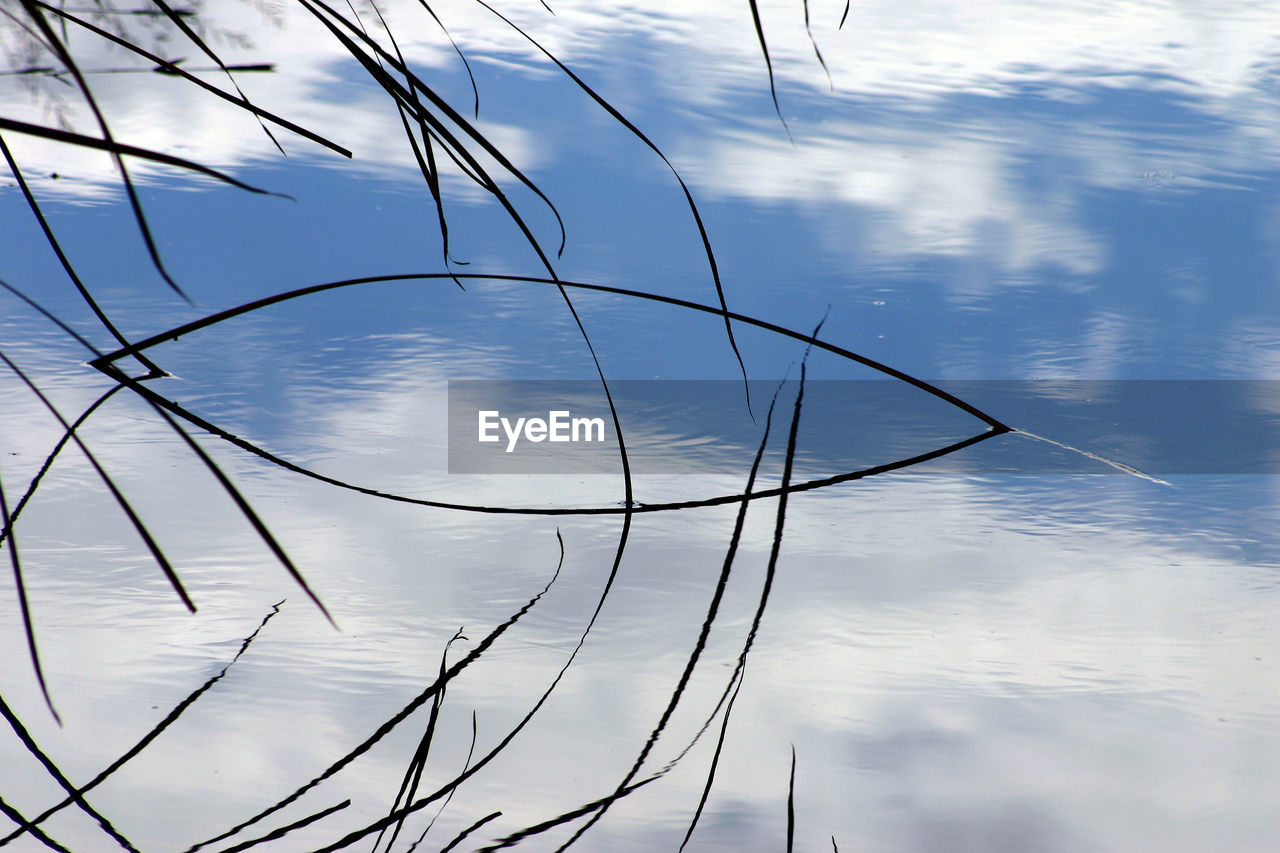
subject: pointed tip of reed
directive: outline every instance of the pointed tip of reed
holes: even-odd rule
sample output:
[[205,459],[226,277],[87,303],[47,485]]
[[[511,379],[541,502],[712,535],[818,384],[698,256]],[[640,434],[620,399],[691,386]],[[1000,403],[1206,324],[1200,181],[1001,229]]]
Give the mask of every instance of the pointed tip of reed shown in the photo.
[[331,627],[336,631],[341,632],[341,629],[335,619],[330,612],[316,597],[312,596],[314,602]]

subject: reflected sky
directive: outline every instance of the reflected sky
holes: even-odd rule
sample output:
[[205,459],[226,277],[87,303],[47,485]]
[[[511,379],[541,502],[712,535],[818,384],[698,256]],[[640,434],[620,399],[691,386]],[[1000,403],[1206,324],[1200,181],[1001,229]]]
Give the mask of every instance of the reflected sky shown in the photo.
[[[799,6],[761,4],[783,129],[746,3],[615,5],[577,2],[503,9],[654,140],[688,184],[711,237],[730,309],[824,339],[925,379],[994,381],[1280,379],[1277,50],[1272,3],[929,4],[908,15],[888,3],[810,5],[819,66]],[[784,842],[790,748],[795,747],[798,842],[805,848],[948,851],[1269,849],[1277,844],[1280,541],[1273,532],[1278,495],[1274,476],[999,474],[999,459],[1031,443],[1012,434],[963,450],[947,473],[925,466],[792,496],[772,595],[749,661],[695,849],[778,849]],[[89,778],[227,662],[276,601],[288,600],[222,682],[95,799],[145,848],[171,849],[217,832],[316,774],[429,684],[455,631],[454,660],[524,605],[564,566],[547,595],[450,689],[429,774],[437,785],[463,765],[475,710],[479,748],[491,748],[538,700],[572,653],[606,584],[622,521],[616,517],[503,517],[394,504],[297,476],[215,438],[199,435],[298,563],[341,627],[330,629],[204,468],[141,400],[122,392],[89,420],[83,437],[159,537],[202,609],[189,617],[79,450],[59,457],[17,529],[46,672],[65,727],[55,728],[34,685],[17,608],[0,608],[0,692],[75,780]],[[145,163],[131,163],[163,257],[193,303],[182,303],[154,273],[106,156],[3,132],[73,262],[119,327],[135,340],[267,295],[347,277],[443,271],[436,215],[390,103],[301,7],[213,3],[202,13],[227,62],[277,62],[277,73],[239,75],[250,98],[353,149],[349,162],[283,132],[283,159],[249,117],[178,80],[145,72],[88,75],[120,139],[202,161],[294,199],[261,197]],[[516,506],[617,506],[623,485],[611,477],[449,476],[443,426],[450,379],[591,379],[595,367],[561,295],[542,284],[401,280],[311,295],[239,316],[147,351],[171,375],[148,386],[234,434],[330,476],[407,495]],[[651,733],[696,639],[730,540],[736,506],[637,515],[620,572],[588,640],[533,723],[493,765],[462,788],[432,833],[439,846],[490,810],[504,811],[473,847],[610,793]],[[475,3],[436,9],[476,72],[482,130],[547,193],[566,224],[562,277],[716,304],[716,293],[690,211],[671,172],[518,34]],[[718,317],[609,293],[571,294],[609,378],[738,380],[739,369]],[[712,713],[748,632],[769,563],[776,499],[753,504],[705,656],[646,769],[673,759]],[[577,845],[582,850],[676,849],[714,753],[715,726],[667,776],[618,806]],[[71,418],[111,387],[83,350],[8,293],[0,294],[0,345]],[[115,346],[65,280],[12,179],[0,174],[0,275],[107,350]],[[539,276],[545,272],[499,205],[459,174],[443,179],[456,271]],[[373,751],[279,823],[352,796],[353,806],[278,849],[314,849],[385,814],[424,722]],[[12,508],[60,434],[40,402],[7,372],[0,380],[0,473]],[[418,5],[384,11],[401,50],[465,114],[472,92],[458,56]],[[972,392],[1010,425],[1136,466],[1141,446],[1127,429],[1079,434],[1074,409],[1018,407]],[[91,132],[91,118],[65,83],[39,75],[0,75],[0,116]],[[737,323],[736,337],[752,379],[797,378],[804,343]],[[0,797],[34,815],[56,794],[18,741],[0,738]],[[637,474],[641,501],[740,492],[747,465],[726,472]],[[560,234],[547,205],[507,178],[513,202],[553,253]],[[810,380],[871,379],[868,368],[816,351],[805,364]],[[97,849],[98,829],[82,815],[49,825],[73,849]],[[896,411],[882,423],[927,444],[941,431],[924,413]],[[1133,414],[1185,438],[1176,393],[1166,412],[1128,398]],[[803,419],[801,463],[823,462],[829,422]],[[84,68],[101,72],[132,61],[77,36]],[[0,26],[5,69],[26,61],[8,18]],[[779,417],[765,485],[776,485],[788,411]],[[1217,404],[1194,394],[1181,402],[1211,416]]]

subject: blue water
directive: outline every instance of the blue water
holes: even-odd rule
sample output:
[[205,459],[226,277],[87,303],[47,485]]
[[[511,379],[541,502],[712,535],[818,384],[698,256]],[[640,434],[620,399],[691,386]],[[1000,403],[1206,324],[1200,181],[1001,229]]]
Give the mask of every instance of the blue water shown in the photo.
[[[604,851],[679,849],[713,765],[726,691],[767,587],[706,805],[687,849],[762,850],[784,847],[793,748],[796,849],[917,851],[1266,850],[1280,845],[1277,636],[1280,570],[1272,381],[1280,378],[1275,42],[1266,5],[1188,11],[1171,4],[1072,11],[1011,2],[971,11],[857,8],[810,9],[832,86],[814,56],[799,9],[763,4],[783,129],[746,4],[708,4],[699,11],[531,5],[519,21],[660,147],[689,187],[712,245],[729,310],[821,340],[955,392],[1023,434],[995,435],[936,460],[791,495],[772,572],[778,498],[752,502],[706,648],[635,781],[674,766],[609,809],[574,845]],[[137,393],[117,392],[79,433],[165,552],[199,609],[189,615],[82,451],[61,452],[14,526],[56,725],[35,681],[10,571],[0,585],[0,696],[73,783],[88,782],[229,662],[277,601],[285,602],[231,668],[164,733],[87,796],[138,849],[182,849],[234,826],[323,772],[433,681],[441,661],[457,662],[555,579],[547,592],[448,686],[419,796],[435,791],[535,714],[450,800],[418,849],[438,848],[497,810],[461,847],[475,850],[615,792],[658,725],[696,645],[732,538],[739,503],[636,513],[614,576],[626,492],[620,473],[449,474],[449,381],[598,380],[591,353],[557,289],[528,281],[405,277],[313,293],[196,329],[145,351],[169,376],[143,384],[191,417],[185,427],[239,488],[335,618],[332,628],[201,462]],[[278,73],[239,75],[249,97],[353,149],[350,162],[281,130],[282,158],[253,122],[182,81],[147,73],[88,75],[122,140],[202,161],[291,199],[259,195],[130,160],[161,256],[189,303],[156,274],[107,157],[3,131],[61,243],[101,306],[133,342],[273,294],[350,278],[446,273],[435,210],[387,96],[297,7],[268,27],[254,10],[214,3],[207,20],[256,44],[221,40],[228,61],[277,61]],[[667,165],[518,36],[476,6],[439,11],[476,72],[482,127],[556,206],[567,241],[546,203],[508,176],[499,181],[563,279],[719,306],[690,207]],[[620,414],[637,450],[633,487],[640,507],[742,493],[769,402],[759,389],[786,378],[756,490],[778,487],[802,362],[807,380],[885,379],[883,372],[740,321],[732,327],[754,394],[722,405],[733,442],[703,410],[685,435],[678,396]],[[631,295],[568,290],[609,380],[721,380],[715,400],[743,377],[720,317]],[[985,432],[985,423],[918,389],[850,424],[828,414],[815,382],[797,431],[796,478],[829,476],[843,459],[872,466]],[[365,755],[216,851],[350,799],[346,807],[267,846],[317,851],[387,815],[428,719],[425,707]],[[93,355],[9,293],[0,294],[0,347],[72,420],[116,383],[86,364]],[[72,289],[12,179],[0,175],[0,276],[107,352],[118,347]],[[443,186],[454,273],[545,278],[547,271],[501,206],[455,171]],[[13,510],[63,431],[12,372],[0,377],[0,486]],[[399,43],[433,86],[468,117],[472,89],[459,60],[416,5],[387,10]],[[56,784],[15,732],[0,736],[0,799],[28,819],[61,800]],[[95,133],[90,116],[59,80],[0,75],[0,116],[49,124],[58,104],[77,132]],[[75,851],[113,846],[94,819],[67,809],[41,827]],[[1047,382],[1113,380],[1115,417]],[[586,822],[579,817],[518,846],[554,850]],[[493,514],[434,505],[600,510],[597,514]],[[74,35],[88,70],[130,61]],[[409,849],[440,806],[412,814],[394,849]],[[45,849],[26,834],[11,849]]]

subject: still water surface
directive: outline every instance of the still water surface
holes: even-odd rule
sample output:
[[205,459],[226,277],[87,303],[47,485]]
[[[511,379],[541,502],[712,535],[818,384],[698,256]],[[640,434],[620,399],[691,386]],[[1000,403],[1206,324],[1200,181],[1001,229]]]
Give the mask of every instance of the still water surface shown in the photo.
[[[429,795],[525,726],[452,796],[418,849],[438,849],[493,812],[460,846],[477,850],[614,793],[665,716],[715,597],[741,502],[625,515],[623,474],[450,475],[447,406],[450,380],[596,380],[590,350],[554,287],[513,281],[443,278],[360,284],[285,301],[155,344],[146,354],[171,376],[144,384],[222,431],[326,480],[291,470],[188,424],[286,549],[338,626],[328,624],[190,448],[128,388],[94,412],[79,433],[171,560],[199,610],[189,615],[82,451],[58,455],[15,526],[45,677],[63,726],[46,709],[29,659],[11,573],[0,584],[0,693],[43,752],[77,785],[92,779],[236,657],[246,637],[273,614],[235,664],[150,745],[90,793],[88,802],[139,850],[179,850],[220,834],[316,778],[397,712],[545,589],[545,593],[447,686],[418,796]],[[1022,3],[854,4],[810,4],[811,43],[801,7],[761,3],[781,123],[747,3],[525,5],[505,11],[663,150],[698,202],[731,311],[821,339],[909,374],[965,389],[999,421],[1133,467],[1186,417],[1206,433],[1177,452],[1215,458],[1212,380],[1280,380],[1280,65],[1273,3]],[[775,561],[778,497],[751,501],[706,646],[634,782],[671,768],[614,805],[574,843],[581,850],[677,850],[716,768],[689,850],[785,849],[792,776],[795,848],[892,851],[1261,851],[1280,847],[1280,568],[1274,438],[1261,437],[1256,473],[1198,465],[1145,477],[1093,460],[1095,473],[1047,473],[1070,449],[1004,433],[934,461],[790,495]],[[276,73],[239,75],[250,99],[353,150],[350,161],[282,130],[283,158],[249,116],[176,78],[148,73],[87,74],[120,140],[206,163],[291,199],[253,195],[172,169],[129,161],[162,257],[189,304],[156,274],[107,156],[7,131],[4,136],[72,262],[114,322],[135,341],[258,298],[345,278],[445,272],[435,211],[392,102],[303,7],[210,3],[200,13],[224,61],[278,63]],[[515,31],[477,4],[436,10],[467,57],[480,94],[478,127],[553,201],[566,226],[565,252],[551,210],[514,179],[501,182],[564,278],[718,306],[716,290],[690,208],[669,168]],[[570,293],[607,378],[617,380],[742,380],[721,316],[609,292]],[[315,851],[386,817],[428,722],[429,705],[284,810],[207,849],[222,850],[350,799],[349,805],[265,847]],[[681,435],[656,412],[620,412],[624,428],[680,463],[632,471],[639,505],[743,493],[769,398],[753,392],[754,424],[730,466],[707,435]],[[89,352],[9,293],[0,295],[0,347],[71,420],[117,383],[87,365]],[[67,282],[12,177],[0,178],[0,276],[107,351],[117,347]],[[456,272],[544,277],[546,270],[494,198],[446,167],[442,187]],[[1046,411],[1027,402],[1054,381],[1187,380],[1180,403],[1079,440],[1074,399]],[[12,510],[63,431],[12,371],[0,379],[0,477]],[[748,375],[768,388],[786,376],[756,491],[779,486],[805,342],[739,321],[733,329]],[[473,110],[467,70],[421,6],[393,2],[385,18],[410,64],[465,116]],[[97,133],[74,89],[41,75],[0,76],[0,116]],[[925,394],[929,406],[877,412],[848,436],[909,436],[935,449],[986,431],[985,423]],[[62,800],[58,786],[15,733],[0,738],[0,799],[29,819]],[[795,480],[829,475],[841,423],[800,415]],[[76,852],[117,847],[93,818],[67,808],[41,827]],[[806,380],[885,379],[870,368],[817,348],[805,360]],[[88,35],[69,34],[83,69],[145,67]],[[1277,400],[1263,381],[1242,408],[1276,435]],[[597,514],[491,514],[413,502],[605,511]],[[200,55],[164,20],[137,25],[138,40],[168,31],[167,57]],[[588,822],[582,816],[518,844],[555,850]],[[438,802],[412,814],[393,849],[407,850],[440,809]],[[981,395],[998,380],[1025,380],[1030,396]],[[873,441],[858,466],[895,462]],[[391,49],[370,8],[358,7],[368,30]],[[25,62],[6,30],[9,66]],[[46,849],[26,834],[9,849]],[[741,398],[723,416],[745,424]]]

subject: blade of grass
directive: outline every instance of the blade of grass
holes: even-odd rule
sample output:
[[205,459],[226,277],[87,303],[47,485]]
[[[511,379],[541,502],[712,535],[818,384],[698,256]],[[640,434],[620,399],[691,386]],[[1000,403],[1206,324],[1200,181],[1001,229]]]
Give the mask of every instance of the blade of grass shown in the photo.
[[473,92],[473,118],[478,120],[479,95],[474,75],[467,59],[445,25],[425,0],[418,0],[419,4],[425,9],[448,39],[464,66]]
[[56,723],[61,727],[62,721],[52,701],[40,660],[31,611],[26,589],[12,517],[10,513],[2,479],[0,479],[0,518],[1,532],[8,535],[0,537],[5,540],[10,559],[23,627],[29,654],[39,687],[49,710]]
[[219,851],[219,853],[236,853],[270,841],[277,840],[296,830],[313,824],[351,805],[351,800],[347,799],[339,803],[278,828],[260,837],[237,844]]
[[[276,63],[239,63],[223,66],[228,71],[271,73],[277,71]],[[218,67],[192,66],[188,65],[185,69],[191,71],[210,72],[220,70]],[[158,66],[148,70],[152,73],[166,74],[179,76],[166,67]],[[257,111],[249,110],[256,115]]]
[[794,849],[795,819],[794,799],[795,787],[796,754],[794,744],[791,746],[791,763],[788,790],[787,811],[786,847],[787,853],[791,853]]
[[0,76],[18,76],[41,75],[50,75],[58,70],[51,66],[30,66],[23,68],[1,71]]
[[441,853],[447,853],[455,848],[470,835],[480,828],[485,824],[502,815],[502,811],[496,811],[476,821],[461,832],[441,850]]
[[[419,837],[409,848],[408,853],[413,853],[423,841],[452,799],[456,788],[443,799],[439,808]],[[468,752],[463,765],[464,772],[470,767],[478,736],[477,714],[473,709],[471,719],[471,737]],[[561,546],[563,550],[563,540]]]
[[0,286],[35,310],[51,322],[56,325],[70,337],[94,354],[96,358],[105,358],[104,354],[99,350],[82,335],[22,291],[13,286],[4,280],[0,278]]
[[[740,691],[743,680],[741,670],[730,681],[729,686],[731,693],[726,693],[728,699],[725,705],[726,711],[722,718],[715,748],[700,798],[679,849],[681,853],[687,845],[703,813],[711,791],[726,737],[732,710]],[[721,706],[719,703],[715,712],[716,713]]]
[[757,0],[748,0],[749,5],[758,41],[762,51],[768,75],[770,92],[775,111],[790,141],[794,144],[794,140],[787,124],[781,113],[777,94],[773,68],[758,7]]
[[[100,307],[74,269],[55,236],[25,179],[2,134],[0,134],[0,150],[26,201],[41,228],[46,240],[54,252],[64,270],[81,296],[107,331],[123,346],[128,346],[129,342],[119,331]],[[143,355],[136,358],[144,368],[158,374],[158,368]],[[87,343],[83,338],[79,338],[82,343]]]
[[[416,794],[424,772],[439,718],[440,710],[448,688],[445,684],[433,697],[426,728],[411,760],[391,808],[393,812],[404,802],[411,802]],[[441,656],[438,677],[442,678],[446,671],[448,648],[459,639],[465,639],[461,627],[446,644],[445,649]],[[405,817],[392,824],[393,830],[386,848],[388,852],[393,848],[403,827]],[[376,851],[382,842],[386,828],[375,839],[373,850]]]
[[829,69],[822,55],[812,31],[810,23],[809,0],[803,0],[804,19],[806,32],[808,36],[818,61],[824,72],[828,80],[830,90],[834,93],[834,86]]
[[[596,812],[615,796],[611,794],[596,800],[582,805],[575,809],[538,824],[529,827],[519,833],[520,838],[528,837],[540,834]],[[659,776],[655,775],[638,782],[630,783],[623,792],[623,796],[629,795],[656,780]],[[496,843],[479,849],[476,853],[487,853],[509,846],[504,839],[499,839]]]
[[105,151],[116,157],[131,156],[199,173],[249,192],[294,200],[290,196],[249,185],[231,176],[190,160],[147,149],[53,128],[15,120],[0,116],[0,130],[9,130],[19,133],[88,148]]

